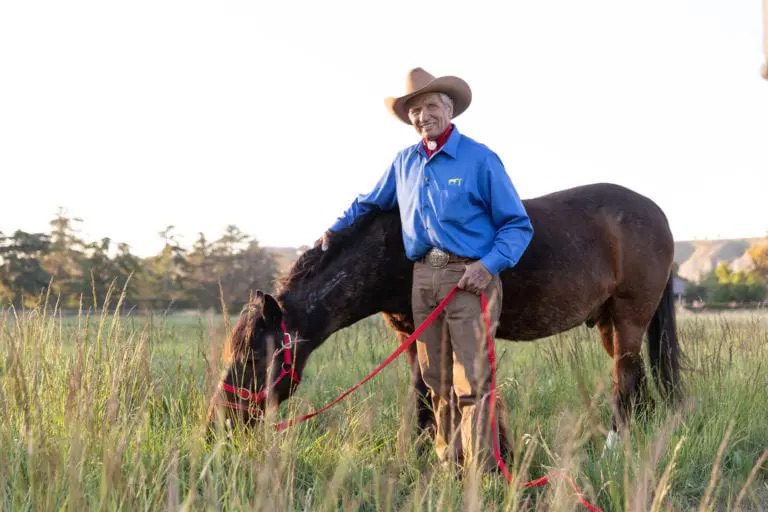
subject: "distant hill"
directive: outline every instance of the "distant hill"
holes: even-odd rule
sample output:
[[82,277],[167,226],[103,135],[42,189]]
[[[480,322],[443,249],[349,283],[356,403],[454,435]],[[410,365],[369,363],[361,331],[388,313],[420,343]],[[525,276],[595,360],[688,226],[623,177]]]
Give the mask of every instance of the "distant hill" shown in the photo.
[[681,241],[675,242],[675,262],[679,265],[678,276],[691,281],[697,281],[712,270],[722,261],[728,262],[733,270],[745,270],[751,268],[752,262],[746,252],[748,248],[761,238],[748,238],[746,239],[715,240]]
[[[760,239],[756,238],[746,238],[744,239],[679,241],[675,242],[675,253],[674,260],[679,266],[678,272],[679,276],[690,281],[697,281],[712,270],[722,261],[728,262],[734,270],[743,270],[751,268],[752,262],[746,254],[747,249]],[[275,256],[281,273],[285,272],[297,259],[303,248],[279,247],[266,247],[265,249]]]

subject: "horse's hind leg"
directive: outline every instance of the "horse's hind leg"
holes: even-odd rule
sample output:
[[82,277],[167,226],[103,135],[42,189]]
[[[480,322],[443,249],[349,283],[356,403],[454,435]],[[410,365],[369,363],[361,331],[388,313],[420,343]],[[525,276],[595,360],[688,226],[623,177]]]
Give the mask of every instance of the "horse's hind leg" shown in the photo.
[[627,425],[633,411],[640,412],[650,403],[641,350],[644,333],[645,325],[617,314],[618,318],[614,315],[613,330],[613,398],[615,427]]
[[[605,307],[597,320],[596,324],[603,347],[610,357],[613,358],[614,352],[614,334],[613,321]],[[612,428],[609,432],[604,445],[603,453],[614,448],[618,441],[618,421],[614,412],[614,419]],[[614,392],[615,394],[615,385]]]
[[602,344],[609,356],[613,357],[613,345],[614,341],[613,339],[614,333],[612,320],[607,312],[602,313],[596,323]]

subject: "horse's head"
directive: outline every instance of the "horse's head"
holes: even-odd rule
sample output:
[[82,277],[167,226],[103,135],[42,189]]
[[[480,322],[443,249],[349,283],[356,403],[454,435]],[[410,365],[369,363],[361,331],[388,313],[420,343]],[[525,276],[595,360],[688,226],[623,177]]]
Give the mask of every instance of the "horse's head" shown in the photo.
[[[252,424],[268,409],[274,408],[289,396],[296,386],[303,366],[312,351],[334,332],[379,311],[406,314],[410,309],[409,301],[412,264],[404,255],[399,215],[393,212],[371,212],[342,232],[335,234],[327,251],[316,247],[303,253],[279,284],[278,301],[270,295],[259,292],[244,310],[233,332],[230,343],[231,361],[211,412],[222,412],[225,418]],[[290,324],[291,332],[301,336],[299,347],[285,334],[284,315]]]
[[241,421],[248,425],[252,424],[262,416],[267,408],[275,408],[288,397],[299,381],[299,371],[295,365],[295,346],[289,334],[285,332],[282,310],[275,299],[270,295],[257,290],[255,297],[245,306],[233,331],[229,343],[230,361],[211,411],[210,420],[218,409],[228,419]]

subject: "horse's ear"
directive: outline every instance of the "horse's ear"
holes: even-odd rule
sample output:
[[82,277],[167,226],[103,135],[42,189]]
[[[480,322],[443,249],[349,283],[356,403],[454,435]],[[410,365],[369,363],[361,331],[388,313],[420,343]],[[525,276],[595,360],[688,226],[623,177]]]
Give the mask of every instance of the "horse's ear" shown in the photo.
[[257,300],[261,299],[262,305],[262,317],[264,318],[265,324],[269,327],[279,327],[282,321],[282,311],[278,303],[272,296],[261,291],[257,290],[255,295]]

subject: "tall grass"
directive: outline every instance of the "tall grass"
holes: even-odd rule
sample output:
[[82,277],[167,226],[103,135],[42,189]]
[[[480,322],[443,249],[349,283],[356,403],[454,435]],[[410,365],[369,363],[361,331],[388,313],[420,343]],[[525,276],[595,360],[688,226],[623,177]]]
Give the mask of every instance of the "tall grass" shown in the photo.
[[[437,464],[426,440],[414,439],[415,414],[405,361],[399,361],[366,387],[323,416],[278,434],[266,425],[208,441],[205,429],[206,408],[220,372],[220,349],[226,337],[226,322],[214,316],[142,316],[84,312],[68,318],[53,308],[19,311],[5,308],[0,313],[0,510],[196,510],[200,509],[269,510],[574,510],[579,507],[566,477],[555,478],[548,488],[526,491],[495,476],[461,478]],[[515,448],[512,469],[522,480],[548,473],[572,476],[589,499],[607,510],[762,510],[768,507],[766,464],[768,437],[768,314],[682,316],[679,333],[687,356],[687,401],[672,409],[658,399],[651,414],[635,422],[619,447],[603,455],[603,445],[610,421],[610,362],[592,331],[582,328],[533,344],[500,343],[499,386],[505,407],[502,415]],[[394,337],[376,317],[334,335],[310,360],[298,395],[280,409],[283,417],[306,412],[322,404],[359,379],[394,347]]]

